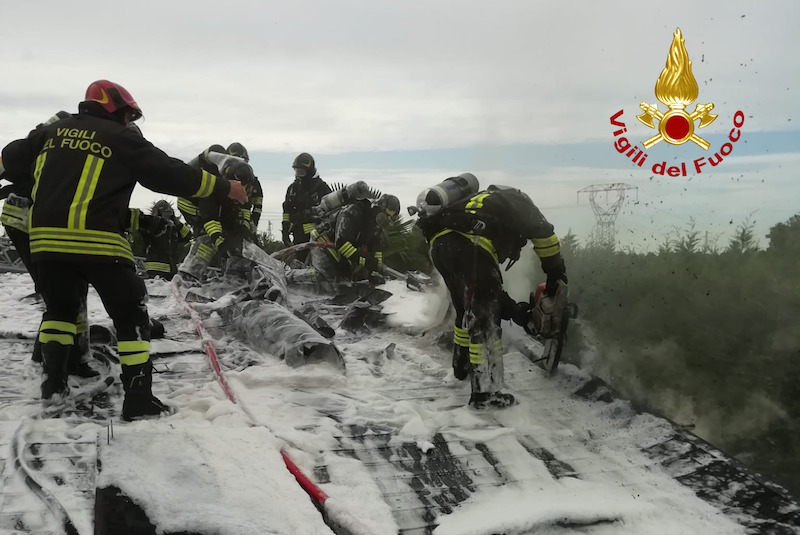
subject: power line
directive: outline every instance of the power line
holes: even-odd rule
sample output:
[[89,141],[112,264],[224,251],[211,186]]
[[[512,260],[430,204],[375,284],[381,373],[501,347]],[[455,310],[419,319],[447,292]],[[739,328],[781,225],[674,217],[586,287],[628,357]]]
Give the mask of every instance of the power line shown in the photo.
[[577,191],[579,202],[581,193],[588,193],[590,202],[597,221],[593,229],[591,241],[597,245],[614,249],[616,239],[615,221],[622,205],[626,198],[626,192],[634,189],[638,202],[638,188],[624,183],[614,183],[610,184],[604,184],[590,185]]

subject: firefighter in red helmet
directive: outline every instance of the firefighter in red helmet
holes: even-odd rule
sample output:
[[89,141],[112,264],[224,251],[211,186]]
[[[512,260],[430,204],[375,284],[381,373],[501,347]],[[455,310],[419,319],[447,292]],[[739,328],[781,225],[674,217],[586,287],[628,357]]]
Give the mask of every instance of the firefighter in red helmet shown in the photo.
[[77,114],[33,131],[25,138],[11,142],[2,151],[3,164],[15,180],[34,182],[35,186],[29,224],[31,255],[37,271],[39,290],[46,304],[46,311],[39,331],[44,363],[41,391],[42,400],[56,400],[68,395],[66,367],[70,347],[74,342],[82,281],[95,288],[116,328],[123,386],[125,391],[122,416],[127,420],[160,414],[170,409],[152,394],[152,366],[150,360],[150,324],[145,304],[146,294],[144,283],[136,274],[130,245],[123,235],[129,215],[128,204],[136,182],[153,191],[171,195],[229,197],[244,203],[247,198],[242,185],[193,168],[161,151],[127,126],[142,116],[141,108],[125,88],[107,80],[98,80],[89,86]]

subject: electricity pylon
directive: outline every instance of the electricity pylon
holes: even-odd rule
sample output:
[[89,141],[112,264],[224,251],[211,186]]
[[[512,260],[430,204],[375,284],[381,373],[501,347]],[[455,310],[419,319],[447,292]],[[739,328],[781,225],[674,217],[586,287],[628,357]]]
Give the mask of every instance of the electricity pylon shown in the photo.
[[592,233],[592,242],[603,247],[614,248],[616,239],[615,220],[626,198],[626,191],[634,190],[636,194],[636,200],[638,200],[638,188],[624,183],[590,185],[577,191],[579,202],[581,193],[588,193],[591,206],[596,218],[596,223]]

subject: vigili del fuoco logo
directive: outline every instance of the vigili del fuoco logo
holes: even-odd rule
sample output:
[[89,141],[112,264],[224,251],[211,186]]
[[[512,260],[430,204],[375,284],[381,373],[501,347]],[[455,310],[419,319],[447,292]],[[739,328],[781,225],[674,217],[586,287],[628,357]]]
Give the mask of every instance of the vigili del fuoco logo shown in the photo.
[[[708,152],[710,144],[695,131],[710,125],[719,116],[710,113],[715,108],[712,102],[697,104],[693,112],[688,113],[685,108],[695,101],[699,95],[698,85],[692,73],[692,62],[689,58],[679,27],[674,34],[665,67],[656,81],[655,97],[670,109],[663,113],[656,104],[642,102],[639,107],[645,112],[635,117],[650,129],[655,129],[658,133],[642,142],[643,149],[631,144],[624,134],[628,131],[625,123],[621,121],[623,109],[611,116],[610,123],[620,129],[613,132],[615,150],[631,159],[634,164],[642,167],[648,156],[644,151],[661,141],[674,145],[681,145],[690,141]],[[675,177],[688,175],[687,169],[693,169],[696,174],[702,173],[702,168],[708,164],[712,167],[718,166],[733,150],[733,146],[741,137],[740,129],[745,121],[743,111],[737,111],[733,117],[733,129],[729,131],[728,140],[712,156],[696,158],[690,165],[683,161],[679,166],[666,167],[666,160],[652,164],[652,173]]]

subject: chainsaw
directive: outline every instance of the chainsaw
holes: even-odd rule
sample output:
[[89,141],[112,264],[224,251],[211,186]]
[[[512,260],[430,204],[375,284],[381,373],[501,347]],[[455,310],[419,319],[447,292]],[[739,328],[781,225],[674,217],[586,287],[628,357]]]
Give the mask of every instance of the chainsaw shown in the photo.
[[540,357],[527,351],[523,352],[527,358],[544,369],[550,375],[554,374],[558,366],[567,337],[567,331],[570,319],[578,318],[578,308],[576,304],[568,302],[569,293],[568,286],[562,281],[558,281],[558,288],[553,296],[549,296],[546,291],[546,283],[539,284],[534,292],[530,293],[530,301],[531,309],[529,321],[523,327],[529,335],[544,347]]

